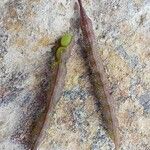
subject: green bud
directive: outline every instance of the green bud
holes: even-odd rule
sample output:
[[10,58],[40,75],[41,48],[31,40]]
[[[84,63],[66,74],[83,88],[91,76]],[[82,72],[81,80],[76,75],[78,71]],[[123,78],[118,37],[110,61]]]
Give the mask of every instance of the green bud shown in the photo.
[[67,47],[71,42],[72,38],[73,37],[69,34],[65,34],[61,39],[61,46]]
[[57,61],[61,62],[59,61],[61,61],[61,56],[63,52],[64,52],[66,48],[64,47],[59,47],[57,50],[56,55]]

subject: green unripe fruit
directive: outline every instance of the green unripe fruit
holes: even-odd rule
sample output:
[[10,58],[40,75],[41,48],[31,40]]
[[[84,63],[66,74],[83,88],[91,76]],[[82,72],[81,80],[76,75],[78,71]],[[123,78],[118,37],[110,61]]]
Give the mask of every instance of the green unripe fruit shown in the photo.
[[64,47],[59,47],[57,50],[56,55],[57,61],[61,62],[59,61],[61,61],[61,56],[63,52],[64,52],[66,48]]
[[71,42],[72,38],[73,37],[69,34],[65,34],[61,39],[61,46],[67,47]]

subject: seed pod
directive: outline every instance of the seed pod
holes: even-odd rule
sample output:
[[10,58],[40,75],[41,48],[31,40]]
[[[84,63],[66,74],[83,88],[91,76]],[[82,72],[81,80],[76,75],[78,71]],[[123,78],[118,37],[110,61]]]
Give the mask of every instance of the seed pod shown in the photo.
[[49,118],[49,116],[53,114],[52,113],[57,103],[60,99],[62,95],[65,83],[65,79],[67,72],[67,67],[66,65],[69,58],[71,54],[71,52],[74,47],[74,41],[70,41],[70,45],[67,45],[67,47],[59,47],[56,52],[56,61],[54,63],[53,67],[51,69],[50,82],[51,84],[49,86],[47,99],[48,103],[48,106],[44,117],[43,118],[43,124],[38,138],[35,144],[33,149],[36,150],[37,150],[37,147],[39,147],[41,143],[41,140],[47,136],[47,133],[44,132],[49,128],[50,121]]
[[107,74],[105,72],[101,57],[98,54],[98,50],[94,33],[91,20],[87,15],[82,5],[82,1],[80,0],[78,0],[78,1],[80,8],[80,24],[82,32],[83,39],[84,45],[83,44],[84,49],[83,49],[88,61],[87,60],[87,64],[91,73],[90,77],[91,81],[94,91],[96,98],[100,100],[101,105],[102,109],[102,118],[109,135],[114,142],[115,146],[115,149],[118,150],[120,146],[120,141],[118,129],[118,121],[116,116],[114,104],[114,100],[111,95],[110,92],[111,92],[107,78]]

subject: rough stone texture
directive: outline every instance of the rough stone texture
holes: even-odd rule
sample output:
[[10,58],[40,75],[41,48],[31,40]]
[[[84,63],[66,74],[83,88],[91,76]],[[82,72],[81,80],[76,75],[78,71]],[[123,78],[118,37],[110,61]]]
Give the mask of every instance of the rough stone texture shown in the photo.
[[[74,0],[1,0],[0,3],[0,150],[29,150],[36,138],[34,130],[36,125],[40,123],[40,118],[45,109],[46,100],[45,95],[49,80],[49,76],[50,72],[49,65],[52,59],[51,54],[52,43],[70,28],[70,20],[73,16]],[[146,150],[150,149],[150,126],[150,54],[150,0],[85,0],[84,5],[88,14],[92,20],[95,33],[99,47],[99,53],[102,57],[106,72],[109,76],[109,82],[111,83],[112,95],[116,101],[115,106],[116,107],[122,144],[122,150]],[[73,52],[67,64],[67,70],[66,83],[62,97],[57,105],[54,113],[49,117],[49,129],[45,138],[41,140],[38,150],[105,150],[114,149],[114,145],[106,133],[102,126],[100,106],[92,93],[87,71],[80,50]],[[28,129],[32,131],[24,135]]]

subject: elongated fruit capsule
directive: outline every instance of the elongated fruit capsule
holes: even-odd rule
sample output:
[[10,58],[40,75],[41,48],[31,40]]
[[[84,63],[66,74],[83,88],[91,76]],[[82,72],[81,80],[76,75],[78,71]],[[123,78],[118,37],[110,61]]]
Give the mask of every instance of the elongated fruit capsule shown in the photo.
[[74,42],[72,41],[68,47],[61,47],[57,49],[56,56],[56,61],[60,61],[59,62],[55,64],[52,68],[51,73],[51,77],[50,86],[48,92],[48,98],[49,106],[47,110],[47,112],[45,116],[43,127],[41,131],[38,139],[34,147],[35,150],[37,150],[37,148],[42,140],[46,135],[46,131],[49,127],[49,116],[54,109],[57,103],[60,99],[63,92],[64,87],[65,83],[65,78],[67,71],[66,64],[71,54],[71,50],[73,46]]
[[118,131],[118,124],[117,119],[115,115],[115,108],[113,107],[114,103],[114,102],[110,94],[110,92],[106,74],[104,70],[104,69],[101,58],[98,53],[98,49],[97,47],[93,29],[92,26],[92,22],[88,16],[87,16],[82,4],[81,0],[78,0],[78,2],[80,6],[80,24],[82,32],[83,38],[83,46],[85,50],[86,55],[88,62],[89,68],[91,72],[92,75],[90,76],[95,95],[100,101],[102,108],[102,115],[103,121],[105,124],[105,128],[106,126],[109,135],[114,142],[115,143],[115,147],[117,150],[119,146]]

